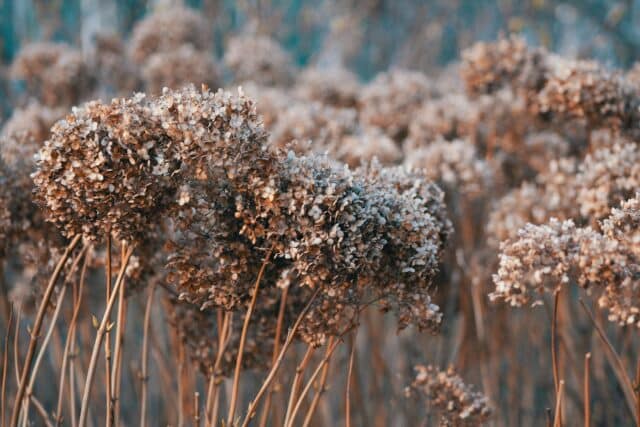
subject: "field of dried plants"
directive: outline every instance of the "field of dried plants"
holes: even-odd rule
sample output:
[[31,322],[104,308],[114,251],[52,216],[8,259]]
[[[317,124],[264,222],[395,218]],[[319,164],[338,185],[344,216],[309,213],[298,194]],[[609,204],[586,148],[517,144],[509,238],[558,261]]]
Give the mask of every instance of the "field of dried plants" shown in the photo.
[[194,10],[178,6],[147,14],[128,36],[99,35],[89,55],[61,42],[25,43],[6,70],[5,81],[21,83],[11,96],[12,113],[0,129],[0,426],[430,426],[640,426],[640,73],[640,67],[616,70],[594,61],[568,59],[510,35],[463,50],[459,62],[433,75],[394,67],[367,81],[340,64],[299,66],[282,46],[258,26],[228,37],[222,56],[215,56],[210,22]]

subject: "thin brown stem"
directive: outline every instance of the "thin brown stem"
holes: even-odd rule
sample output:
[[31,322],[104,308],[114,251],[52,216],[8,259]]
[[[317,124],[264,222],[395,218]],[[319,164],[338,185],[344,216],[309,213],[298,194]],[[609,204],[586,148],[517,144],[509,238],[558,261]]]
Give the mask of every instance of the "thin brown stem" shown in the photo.
[[[89,397],[98,357],[101,344],[107,329],[111,327],[108,323],[109,314],[114,304],[119,289],[123,281],[127,265],[133,251],[133,246],[129,247],[121,264],[119,273],[114,286],[113,291],[106,307],[105,312],[99,326],[96,336],[89,364],[84,387],[79,422],[79,426],[83,427],[86,425],[89,406]],[[104,380],[108,381],[108,378]]]
[[559,387],[556,400],[556,405],[555,409],[554,422],[553,427],[562,427],[561,413],[561,409],[564,390],[565,385],[564,380],[559,380]]
[[356,347],[355,343],[356,335],[355,330],[350,341],[350,353],[349,360],[347,377],[346,381],[345,404],[345,421],[346,427],[351,427],[351,406],[350,402],[351,398],[351,388],[353,369],[355,357],[355,351]]
[[253,290],[251,301],[246,313],[242,328],[235,368],[231,398],[227,420],[227,425],[233,425],[239,390],[240,372],[241,372],[244,349],[246,338],[251,317],[256,304],[260,283],[265,270],[271,256],[272,249],[270,249],[265,258],[259,271]]
[[6,389],[7,374],[8,366],[8,362],[10,335],[11,327],[13,319],[13,311],[12,306],[9,310],[7,325],[7,329],[5,335],[3,354],[3,363],[1,384],[0,401],[0,423],[1,427],[5,427],[5,402],[7,402]]
[[194,423],[195,427],[199,427],[200,425],[200,409],[199,398],[200,394],[196,391],[194,394]]
[[303,402],[305,397],[319,373],[320,373],[325,364],[327,364],[338,345],[342,342],[342,335],[332,343],[325,356],[320,362],[312,374],[310,378],[301,393],[297,401],[288,424],[285,425],[285,427],[289,427],[293,426],[296,416]]
[[598,323],[589,309],[582,299],[580,299],[580,303],[590,319],[603,343],[605,344],[605,354],[622,389],[625,396],[625,400],[630,411],[634,419],[637,419],[635,403],[635,397],[632,383],[629,377],[622,361],[620,357],[612,345],[602,328]]
[[584,363],[584,408],[584,427],[590,427],[591,423],[590,394],[590,371],[591,353],[586,353]]
[[30,404],[34,385],[41,362],[55,327],[57,320],[58,319],[67,287],[66,286],[61,289],[56,303],[56,307],[52,316],[50,324],[39,351],[34,362],[32,372],[25,396],[26,396],[24,404],[24,413],[26,417],[28,417],[29,409],[29,402]]
[[[320,401],[321,396],[324,394],[326,381],[328,376],[329,367],[330,363],[326,363],[323,368],[317,388],[314,397],[308,410],[303,423],[303,427],[308,427],[310,424],[316,409]],[[333,341],[335,337],[330,337],[327,347],[327,353],[332,346]],[[325,358],[327,355],[325,353]]]
[[232,312],[226,312],[222,322],[222,329],[220,333],[220,343],[216,357],[212,374],[211,382],[214,384],[214,388],[212,400],[210,414],[211,426],[215,425],[217,421],[219,406],[219,395],[220,388],[217,382],[216,376],[220,368],[223,356],[231,337],[232,319]]
[[[276,362],[278,357],[280,340],[281,338],[283,324],[288,292],[288,286],[282,291],[279,309],[276,329],[272,359],[272,367]],[[259,427],[265,427],[268,421],[273,391],[273,387],[269,387],[263,408],[259,425]]]
[[296,320],[293,326],[289,331],[286,339],[279,354],[276,362],[272,367],[266,378],[263,382],[255,398],[250,402],[248,410],[241,427],[247,427],[254,414],[256,408],[262,397],[268,389],[284,359],[285,353],[291,344],[294,337],[300,324],[310,309],[314,300],[320,291],[319,287],[313,294],[308,302]]
[[147,406],[147,392],[149,375],[148,372],[148,341],[150,318],[152,304],[154,296],[155,286],[151,285],[148,296],[145,309],[143,329],[143,338],[141,360],[141,404],[140,427],[145,427],[147,424],[146,418]]
[[[67,366],[75,337],[75,332],[77,320],[80,310],[86,274],[90,254],[84,257],[83,264],[78,285],[74,287],[73,297],[74,301],[74,305],[72,317],[69,326],[68,334],[66,339],[60,375],[58,398],[56,409],[56,426],[60,426],[62,422],[62,402],[63,398]],[[71,418],[75,421],[75,413],[71,413]],[[75,396],[71,395],[68,399],[75,399]]]
[[[116,337],[112,371],[110,379],[111,383],[111,407],[113,412],[112,419],[115,426],[119,426],[120,410],[120,392],[122,361],[122,354],[124,342],[124,333],[126,318],[126,308],[125,291],[126,281],[124,277],[122,283],[118,291],[118,305],[116,319]],[[123,240],[121,247],[121,261],[126,253],[126,244]]]
[[289,421],[291,416],[291,412],[296,401],[300,385],[304,375],[304,371],[312,355],[313,355],[314,347],[309,344],[301,362],[297,367],[295,373],[291,388],[290,393],[289,399],[285,416],[285,420],[284,424],[287,425]]
[[61,258],[56,266],[47,286],[34,323],[31,332],[31,338],[20,378],[19,385],[12,413],[10,424],[11,427],[16,427],[18,422],[19,413],[22,406],[21,403],[24,397],[32,364],[39,338],[40,331],[48,305],[58,278],[65,264],[73,250],[81,240],[81,235],[77,235],[67,247]]
[[[104,340],[105,362],[105,384],[106,406],[106,416],[105,427],[112,427],[113,423],[113,405],[111,385],[111,364],[112,366],[111,342],[110,331],[107,329]],[[105,270],[106,278],[105,283],[106,301],[109,301],[111,294],[112,270],[112,260],[111,256],[112,244],[112,239],[110,230],[108,230],[106,234],[106,239]],[[108,318],[108,323],[111,323],[110,314]]]
[[[560,292],[558,289],[554,294],[554,300],[553,315],[551,329],[551,342],[552,364],[553,376],[555,392],[557,397],[559,390],[559,379],[557,345],[557,323]],[[561,408],[556,408],[557,417],[553,419],[562,424],[562,413]]]

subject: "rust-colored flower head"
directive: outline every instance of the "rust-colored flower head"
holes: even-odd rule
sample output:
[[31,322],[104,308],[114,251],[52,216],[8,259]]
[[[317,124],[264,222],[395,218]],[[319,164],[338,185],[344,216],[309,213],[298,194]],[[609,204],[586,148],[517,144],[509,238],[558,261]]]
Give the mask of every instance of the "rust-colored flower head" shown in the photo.
[[15,166],[19,164],[25,164],[29,170],[34,163],[34,156],[42,146],[45,140],[49,137],[50,129],[56,121],[63,117],[64,113],[61,109],[54,109],[32,102],[22,109],[15,109],[10,119],[5,123],[0,132],[0,153],[5,161],[10,165]]
[[296,81],[295,92],[299,97],[308,101],[315,101],[335,107],[352,108],[356,106],[360,88],[360,83],[358,77],[352,72],[340,66],[329,67],[325,68],[317,66],[307,68],[300,73]]
[[225,65],[230,69],[237,84],[247,81],[252,81],[258,84],[268,86],[289,86],[293,81],[294,66],[290,55],[274,40],[267,36],[251,34],[240,34],[229,39],[223,60]]
[[215,89],[220,83],[220,73],[212,55],[207,52],[197,51],[190,45],[184,45],[174,50],[155,53],[148,57],[142,69],[142,76],[147,90],[154,94],[159,94],[165,86],[176,90],[191,83],[197,86],[204,84]]
[[38,154],[37,169],[33,176],[37,197],[45,210],[47,219],[57,225],[67,237],[82,234],[95,239],[106,235],[110,229],[117,238],[132,241],[137,240],[162,213],[167,201],[172,195],[171,176],[179,167],[171,150],[171,142],[162,128],[162,123],[152,120],[144,95],[139,94],[130,99],[115,99],[109,104],[91,102],[79,108],[74,108],[73,113],[53,126],[51,136]]
[[475,390],[473,386],[465,383],[452,367],[442,370],[431,365],[425,366],[419,365],[415,367],[416,376],[410,387],[406,389],[407,395],[417,395],[424,398],[433,414],[442,417],[441,425],[460,427],[472,427],[479,426],[489,421],[494,412],[487,397],[481,392]]
[[129,55],[136,64],[144,64],[153,53],[171,52],[185,45],[190,45],[199,52],[211,52],[213,43],[210,25],[199,13],[191,9],[183,7],[171,7],[155,11],[136,24],[133,30],[129,44]]
[[397,69],[378,75],[374,80],[364,87],[360,95],[359,104],[361,119],[365,124],[378,127],[382,129],[398,142],[402,141],[407,134],[409,125],[424,102],[433,95],[432,85],[428,78],[420,72]]
[[45,42],[28,44],[21,49],[11,65],[11,76],[16,79],[25,81],[29,93],[37,98],[47,106],[69,106],[79,102],[86,93],[91,81],[88,71],[80,52],[64,44]]

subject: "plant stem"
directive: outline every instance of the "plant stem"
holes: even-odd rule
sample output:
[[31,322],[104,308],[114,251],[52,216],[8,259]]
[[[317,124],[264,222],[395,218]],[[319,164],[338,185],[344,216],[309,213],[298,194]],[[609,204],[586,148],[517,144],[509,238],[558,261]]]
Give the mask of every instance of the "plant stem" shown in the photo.
[[151,309],[153,301],[155,286],[151,285],[145,309],[143,331],[143,337],[141,361],[141,404],[140,427],[146,427],[147,423],[146,419],[148,376],[148,339]]
[[[112,427],[113,423],[113,406],[111,384],[111,342],[110,331],[107,329],[104,340],[105,354],[105,380],[106,408],[106,416],[105,427]],[[106,301],[109,301],[111,294],[112,270],[112,261],[111,254],[112,246],[111,233],[109,229],[106,234],[105,274],[106,274],[105,283]],[[111,323],[110,315],[109,315],[107,322]]]
[[[287,286],[282,292],[277,322],[272,359],[272,366],[276,363],[278,356],[280,341],[281,337],[288,292],[289,288]],[[268,420],[273,391],[273,387],[269,387],[263,408],[259,425],[259,427],[265,427]]]
[[[127,266],[133,250],[133,246],[129,247],[121,264],[120,270],[113,289],[113,293],[108,301],[103,317],[98,329],[90,360],[84,387],[79,421],[78,426],[84,427],[86,424],[89,406],[89,397],[101,344],[107,329],[109,327],[108,322],[109,314],[115,302],[117,292],[122,284]],[[106,381],[110,380],[107,377]]]
[[22,406],[21,403],[24,397],[29,376],[39,338],[40,331],[48,305],[58,278],[68,258],[73,250],[81,240],[81,235],[77,235],[67,247],[61,258],[55,268],[46,289],[35,320],[31,333],[31,338],[20,378],[18,390],[14,404],[10,424],[11,427],[16,427],[18,422],[19,413]]
[[586,353],[584,363],[584,427],[590,427],[591,423],[590,397],[590,369],[591,353]]
[[245,342],[252,313],[256,305],[260,282],[265,270],[271,256],[272,249],[270,249],[265,258],[259,271],[254,287],[251,301],[244,319],[236,361],[230,405],[227,420],[227,425],[232,427],[233,423],[239,390],[239,383]]
[[268,389],[284,359],[285,354],[291,343],[301,322],[311,307],[313,302],[321,289],[317,288],[314,292],[307,304],[296,320],[293,326],[289,331],[276,362],[272,367],[269,373],[264,381],[255,398],[250,402],[248,410],[241,427],[247,427],[261,398]]

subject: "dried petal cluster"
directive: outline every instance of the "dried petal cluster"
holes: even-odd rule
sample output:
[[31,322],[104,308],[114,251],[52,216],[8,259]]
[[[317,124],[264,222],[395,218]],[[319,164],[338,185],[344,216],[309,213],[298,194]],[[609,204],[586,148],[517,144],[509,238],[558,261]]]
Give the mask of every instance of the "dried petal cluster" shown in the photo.
[[211,50],[213,42],[210,25],[200,14],[190,8],[175,6],[158,10],[144,18],[135,25],[129,43],[129,55],[136,64],[144,64],[153,54],[162,52],[166,53],[174,51],[184,45],[191,45],[194,50],[207,52]]
[[192,45],[186,44],[170,51],[154,53],[148,57],[142,68],[142,75],[147,91],[158,95],[164,87],[177,89],[188,84],[206,85],[215,89],[220,83],[220,73],[212,55],[207,52],[197,51]]
[[358,96],[361,89],[358,77],[352,72],[340,66],[336,66],[323,68],[317,66],[304,69],[299,75],[296,80],[295,93],[302,99],[309,101],[315,101],[335,107],[352,108],[357,105]]
[[254,34],[240,34],[229,39],[223,60],[225,65],[232,71],[235,82],[240,83],[247,81],[252,81],[258,84],[268,86],[289,86],[293,81],[294,66],[290,55],[275,41],[267,36]]
[[15,79],[24,80],[30,94],[36,97],[47,106],[69,106],[78,102],[89,87],[90,81],[88,70],[79,51],[63,44],[44,42],[25,45],[14,60],[11,66],[11,76]]
[[415,379],[407,390],[408,394],[417,394],[425,398],[430,409],[442,417],[441,425],[458,426],[479,426],[489,421],[493,411],[487,398],[483,393],[475,390],[473,386],[466,384],[451,366],[445,370],[441,370],[431,365],[425,366],[419,365],[414,368],[417,373]]
[[44,141],[48,138],[50,129],[55,122],[61,118],[64,114],[61,109],[54,109],[31,101],[24,109],[15,109],[9,120],[5,123],[0,132],[0,154],[9,165],[26,164],[28,170],[33,162],[33,157],[42,146]]
[[479,158],[475,146],[467,141],[461,140],[450,141],[438,140],[423,148],[413,151],[406,161],[410,167],[424,170],[425,176],[442,184],[444,188],[452,192],[456,191],[469,196],[477,195],[492,187],[492,171],[485,161]]
[[135,241],[149,228],[149,223],[162,213],[172,195],[171,176],[179,167],[171,151],[171,142],[162,128],[162,124],[151,119],[150,112],[144,96],[139,94],[129,100],[115,99],[109,105],[94,101],[79,108],[74,108],[73,113],[53,126],[51,136],[38,154],[37,169],[33,176],[38,200],[42,203],[48,220],[57,225],[66,236],[82,234],[95,239],[105,235],[110,230],[120,239]]
[[402,142],[408,131],[409,125],[417,111],[421,108],[424,101],[432,96],[434,91],[431,83],[425,75],[419,72],[396,69],[379,75],[361,91],[359,102],[359,106],[362,122],[368,125],[381,128],[394,139]]
[[640,326],[638,315],[640,311],[639,290],[640,264],[631,240],[616,232],[616,225],[625,223],[635,226],[634,220],[628,221],[623,218],[634,218],[637,214],[637,201],[627,203],[608,220],[604,234],[589,227],[578,227],[570,220],[562,221],[552,218],[547,224],[541,225],[528,224],[518,232],[518,238],[502,243],[498,273],[494,276],[495,290],[490,296],[492,300],[500,299],[518,307],[531,301],[533,293],[553,292],[568,284],[575,283],[591,292],[599,293],[598,305],[609,310],[609,320],[624,324],[635,324]]

